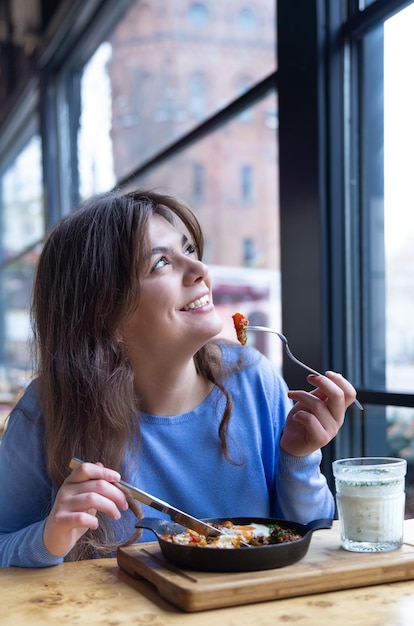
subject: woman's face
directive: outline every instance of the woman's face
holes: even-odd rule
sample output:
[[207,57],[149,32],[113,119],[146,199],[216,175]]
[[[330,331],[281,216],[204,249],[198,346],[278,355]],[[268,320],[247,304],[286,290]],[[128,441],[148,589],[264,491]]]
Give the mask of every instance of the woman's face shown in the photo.
[[153,215],[150,221],[149,238],[151,254],[142,273],[140,285],[140,295],[138,307],[128,315],[122,326],[121,331],[128,346],[144,353],[149,351],[155,355],[192,355],[211,338],[218,334],[222,328],[222,322],[216,312],[212,301],[211,280],[207,266],[197,259],[193,244],[183,233],[159,215]]

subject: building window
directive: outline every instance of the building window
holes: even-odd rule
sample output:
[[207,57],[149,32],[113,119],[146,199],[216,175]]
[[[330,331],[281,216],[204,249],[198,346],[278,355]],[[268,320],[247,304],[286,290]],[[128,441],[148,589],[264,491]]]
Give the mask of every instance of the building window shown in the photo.
[[242,32],[246,34],[251,33],[257,28],[258,22],[258,17],[255,11],[250,7],[245,7],[240,10],[237,14],[236,19],[236,27]]
[[205,26],[208,21],[209,17],[207,7],[202,3],[193,3],[190,7],[188,15],[189,20],[192,26],[196,28],[201,28]]
[[251,267],[255,266],[255,260],[256,256],[255,249],[255,244],[254,240],[250,238],[243,239],[243,265]]
[[189,104],[190,114],[197,119],[201,119],[203,117],[205,110],[205,103],[206,81],[204,76],[200,73],[195,73],[190,77],[189,84],[189,89],[190,93]]
[[251,165],[243,165],[241,168],[241,196],[244,203],[248,203],[252,202],[253,198],[253,169]]
[[193,196],[195,202],[200,202],[204,200],[205,196],[205,171],[204,166],[199,163],[193,163]]

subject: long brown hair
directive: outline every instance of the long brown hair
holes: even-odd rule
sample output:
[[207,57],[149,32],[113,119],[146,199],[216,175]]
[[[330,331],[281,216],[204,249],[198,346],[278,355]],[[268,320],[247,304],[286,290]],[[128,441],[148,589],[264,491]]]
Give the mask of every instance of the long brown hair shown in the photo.
[[[42,407],[45,423],[45,441],[48,473],[56,490],[68,475],[69,461],[73,455],[92,462],[98,461],[127,475],[128,468],[123,465],[128,446],[139,442],[139,426],[137,400],[134,390],[133,375],[122,340],[116,335],[120,320],[137,305],[140,291],[140,276],[148,248],[148,227],[151,216],[156,212],[173,223],[177,217],[186,228],[200,258],[203,254],[203,234],[196,216],[186,205],[169,196],[145,189],[127,193],[116,191],[91,198],[75,211],[63,218],[48,236],[38,262],[32,304],[32,319]],[[197,371],[220,388],[227,399],[219,430],[222,449],[228,459],[226,435],[233,403],[223,384],[224,373],[220,350],[216,342],[210,342],[194,356]],[[101,515],[99,532],[88,531],[74,551],[75,559],[90,555],[92,545],[109,542],[107,533],[111,525],[106,517]]]

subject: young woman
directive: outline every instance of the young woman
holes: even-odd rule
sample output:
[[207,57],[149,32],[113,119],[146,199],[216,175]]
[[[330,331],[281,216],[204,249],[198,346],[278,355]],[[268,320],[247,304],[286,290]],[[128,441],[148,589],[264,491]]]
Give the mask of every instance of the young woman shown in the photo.
[[[113,192],[92,199],[63,219],[49,235],[39,259],[33,295],[32,314],[38,374],[12,412],[0,448],[0,565],[36,567],[55,565],[66,559],[88,558],[106,555],[118,544],[135,540],[136,515],[156,515],[155,510],[138,509],[116,485],[120,477],[196,517],[270,516],[303,522],[334,514],[333,497],[320,470],[321,447],[327,444],[341,427],[347,407],[355,400],[355,389],[338,373],[307,377],[315,388],[312,392],[290,391],[266,358],[252,348],[215,340],[223,325],[214,308],[210,274],[202,260],[203,234],[194,213],[176,199],[149,191]],[[87,461],[72,472],[68,466],[73,455]],[[146,530],[140,540],[154,540],[154,536]]]

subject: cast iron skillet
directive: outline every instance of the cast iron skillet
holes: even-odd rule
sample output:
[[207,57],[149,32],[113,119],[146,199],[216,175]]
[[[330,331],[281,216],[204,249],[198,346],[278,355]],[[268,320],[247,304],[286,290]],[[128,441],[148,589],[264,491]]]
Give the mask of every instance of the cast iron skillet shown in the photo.
[[263,570],[283,567],[296,562],[303,558],[308,550],[313,531],[332,527],[332,519],[320,519],[304,524],[271,518],[262,518],[248,517],[207,519],[202,521],[220,524],[227,520],[237,525],[246,525],[253,523],[268,525],[278,523],[282,528],[291,529],[300,534],[301,538],[295,541],[265,546],[244,547],[231,549],[186,546],[175,544],[163,539],[161,535],[181,533],[186,530],[183,526],[164,519],[146,517],[136,523],[136,527],[148,529],[154,532],[157,537],[162,553],[167,561],[184,568],[201,571],[218,572],[241,572]]

